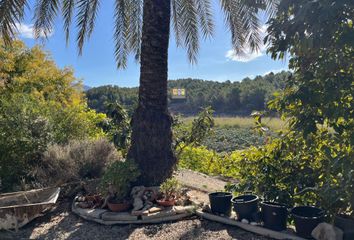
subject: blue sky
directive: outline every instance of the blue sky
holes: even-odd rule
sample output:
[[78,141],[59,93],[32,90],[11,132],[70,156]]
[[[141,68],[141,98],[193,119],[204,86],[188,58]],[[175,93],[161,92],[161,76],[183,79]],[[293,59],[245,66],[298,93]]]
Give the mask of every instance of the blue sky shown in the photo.
[[[75,40],[76,34],[75,28],[73,27],[70,43],[66,47],[61,17],[57,18],[54,30],[52,34],[44,44],[44,49],[49,51],[59,67],[69,66],[73,67],[75,71],[75,76],[83,80],[84,84],[92,87],[110,84],[127,87],[138,86],[139,82],[139,66],[131,57],[126,70],[117,70],[114,58],[113,25],[113,0],[101,1],[100,12],[99,12],[94,32],[89,40],[84,47],[84,51],[82,56],[78,56]],[[177,48],[172,33],[171,38],[169,52],[169,79],[187,78],[187,77],[219,81],[239,81],[246,77],[253,77],[267,73],[272,71],[277,72],[288,69],[288,63],[283,61],[275,61],[265,54],[264,47],[262,52],[252,53],[242,57],[238,57],[234,55],[231,49],[231,44],[230,35],[224,24],[223,17],[219,5],[214,4],[215,33],[213,39],[201,40],[198,62],[196,65],[192,65],[188,62],[185,50],[181,48]],[[27,13],[24,21],[19,28],[19,36],[29,46],[42,43],[33,39],[32,28],[33,9]]]

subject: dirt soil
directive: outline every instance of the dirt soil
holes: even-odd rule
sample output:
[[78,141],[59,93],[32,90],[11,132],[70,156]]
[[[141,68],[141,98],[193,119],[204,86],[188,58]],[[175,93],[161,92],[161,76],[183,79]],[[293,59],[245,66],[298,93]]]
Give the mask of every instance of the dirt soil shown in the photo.
[[[123,225],[105,226],[97,223],[86,221],[70,211],[71,199],[61,199],[53,210],[43,216],[38,218],[21,229],[17,232],[7,231],[0,231],[0,240],[13,239],[27,239],[70,240],[123,239],[198,239],[202,240],[207,239],[222,239],[251,240],[268,240],[269,238],[250,233],[233,226],[229,226],[194,217],[176,222],[172,222],[159,224],[141,225]],[[214,178],[206,177],[197,173],[189,172],[179,173],[178,179],[183,179],[183,183],[189,182],[189,185],[194,185],[194,190],[189,192],[195,200],[203,202],[208,201],[206,191],[222,190],[221,186],[226,183],[218,179]],[[198,188],[203,188],[204,191],[198,191]],[[195,184],[192,183],[194,178]],[[206,181],[207,185],[203,186]]]

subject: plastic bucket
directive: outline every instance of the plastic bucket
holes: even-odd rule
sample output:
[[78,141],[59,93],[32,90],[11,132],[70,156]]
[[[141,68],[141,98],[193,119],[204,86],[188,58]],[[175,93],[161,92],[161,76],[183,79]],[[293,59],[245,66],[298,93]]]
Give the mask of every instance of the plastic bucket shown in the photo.
[[249,194],[247,195],[243,195],[233,198],[232,201],[234,209],[237,215],[239,220],[246,219],[250,221],[252,221],[254,217],[254,216],[258,211],[258,203],[259,199],[258,196]]
[[229,216],[231,215],[231,204],[232,194],[228,192],[215,192],[209,194],[209,198],[211,209],[211,211],[215,214],[219,214],[217,215],[223,214]]
[[263,202],[259,205],[261,205],[261,209],[262,217],[264,223],[264,227],[277,231],[281,231],[286,229],[288,213],[287,207],[284,205],[279,203],[273,202]]
[[315,207],[307,206],[298,206],[300,207],[296,207],[291,210],[292,217],[294,218],[295,223],[296,233],[300,236],[306,238],[311,238],[311,234],[314,228],[320,223],[324,221],[324,216],[325,214],[323,210]]

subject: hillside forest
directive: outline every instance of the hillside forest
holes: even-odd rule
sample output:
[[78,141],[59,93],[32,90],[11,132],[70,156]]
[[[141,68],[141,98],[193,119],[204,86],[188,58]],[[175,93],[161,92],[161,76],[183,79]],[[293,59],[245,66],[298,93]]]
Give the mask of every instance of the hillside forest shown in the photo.
[[[283,90],[287,80],[292,73],[283,71],[279,73],[270,73],[263,76],[257,76],[252,79],[247,77],[240,81],[230,81],[220,82],[197,79],[180,79],[168,81],[169,97],[169,108],[171,112],[175,114],[194,115],[201,111],[201,109],[210,106],[215,110],[215,114],[220,115],[237,115],[248,116],[253,111],[261,111],[266,109],[266,103],[273,98],[274,92]],[[100,112],[106,112],[105,107],[107,104],[117,102],[126,108],[131,113],[137,104],[138,92],[138,88],[127,88],[109,85],[88,89],[86,94],[89,107]],[[186,100],[174,99],[171,98],[172,88],[182,88],[186,90]]]

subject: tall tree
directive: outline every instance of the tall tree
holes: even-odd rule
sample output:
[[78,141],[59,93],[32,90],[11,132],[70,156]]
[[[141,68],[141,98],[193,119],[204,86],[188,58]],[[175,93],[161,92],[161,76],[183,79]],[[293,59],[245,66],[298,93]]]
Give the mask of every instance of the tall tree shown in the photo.
[[[167,107],[167,68],[168,46],[170,34],[170,24],[172,19],[177,44],[186,48],[188,57],[192,64],[196,62],[199,45],[200,32],[205,39],[213,34],[213,26],[211,0],[115,0],[115,30],[114,35],[116,42],[115,54],[118,66],[123,68],[126,66],[129,53],[134,53],[137,60],[140,60],[141,69],[138,107],[133,118],[133,123],[132,145],[127,157],[133,158],[138,164],[142,173],[140,181],[147,185],[158,184],[171,174],[176,161],[171,145],[172,140],[171,119]],[[100,4],[100,0],[37,0],[35,8],[35,32],[36,36],[46,35],[52,31],[54,20],[60,10],[64,18],[64,26],[67,39],[69,38],[69,31],[74,13],[76,14],[78,32],[77,39],[80,54],[85,41],[92,34],[96,17]],[[261,9],[265,11],[271,16],[275,12],[279,0],[220,0],[221,7],[225,14],[225,20],[231,33],[232,43],[236,53],[241,54],[244,47],[249,47],[253,50],[259,50],[261,24],[259,18]],[[0,5],[0,33],[5,42],[10,43],[15,32],[16,26],[23,18],[23,13],[27,0],[1,0]]]

